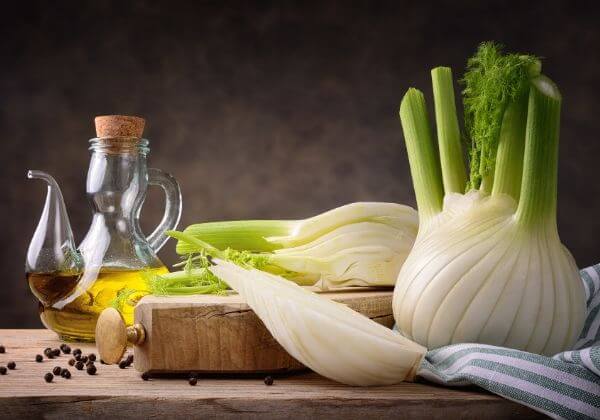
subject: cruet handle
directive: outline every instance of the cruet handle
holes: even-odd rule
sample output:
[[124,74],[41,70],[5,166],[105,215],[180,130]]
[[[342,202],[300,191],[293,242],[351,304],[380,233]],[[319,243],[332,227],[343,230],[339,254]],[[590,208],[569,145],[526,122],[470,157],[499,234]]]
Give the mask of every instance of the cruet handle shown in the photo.
[[165,231],[175,229],[180,219],[182,210],[182,202],[181,191],[178,183],[172,175],[156,168],[148,168],[148,184],[161,187],[165,193],[165,211],[162,219],[159,224],[152,233],[148,235],[147,240],[154,252],[158,252],[162,248],[169,238],[168,236],[164,235]]

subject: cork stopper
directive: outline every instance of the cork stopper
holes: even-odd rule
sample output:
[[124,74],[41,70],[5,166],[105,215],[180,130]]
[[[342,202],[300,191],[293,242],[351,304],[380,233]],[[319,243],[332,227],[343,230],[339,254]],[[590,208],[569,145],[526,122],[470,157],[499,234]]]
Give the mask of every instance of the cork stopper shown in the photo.
[[96,134],[98,138],[124,137],[141,139],[145,124],[145,120],[142,118],[133,116],[115,115],[109,115],[105,116],[97,116],[95,119]]

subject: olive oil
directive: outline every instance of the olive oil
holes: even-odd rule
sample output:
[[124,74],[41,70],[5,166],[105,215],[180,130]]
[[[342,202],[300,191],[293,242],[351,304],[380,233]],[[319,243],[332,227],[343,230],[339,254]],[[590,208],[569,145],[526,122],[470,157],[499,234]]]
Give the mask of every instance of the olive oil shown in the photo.
[[31,289],[40,302],[39,307],[41,320],[46,327],[56,332],[62,340],[77,341],[94,341],[95,328],[97,319],[101,312],[112,304],[120,291],[128,289],[134,290],[120,310],[127,325],[133,325],[133,309],[138,300],[148,292],[144,277],[148,274],[162,274],[168,272],[167,268],[163,267],[140,270],[120,270],[105,268],[101,269],[95,279],[86,279],[85,283],[92,283],[87,287],[83,287],[83,274],[61,273],[27,273],[27,280]]

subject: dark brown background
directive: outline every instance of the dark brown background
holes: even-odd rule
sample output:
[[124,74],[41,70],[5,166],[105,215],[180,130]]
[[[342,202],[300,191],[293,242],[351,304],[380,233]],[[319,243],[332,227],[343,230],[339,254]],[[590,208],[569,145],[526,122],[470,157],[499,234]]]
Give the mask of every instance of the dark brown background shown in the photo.
[[[43,169],[55,175],[61,184],[77,239],[81,239],[91,218],[83,193],[88,160],[87,140],[94,135],[92,121],[96,114],[118,113],[141,115],[148,119],[146,134],[152,144],[151,165],[170,171],[180,180],[184,196],[183,226],[197,221],[236,218],[302,218],[353,200],[379,200],[415,204],[396,109],[407,86],[418,86],[430,95],[429,68],[449,64],[458,74],[480,40],[497,39],[513,49],[545,56],[544,71],[558,83],[564,96],[559,195],[559,220],[561,235],[581,266],[600,261],[600,185],[598,181],[600,146],[600,23],[597,3],[557,2],[454,1],[431,3],[422,1],[322,2],[58,2],[20,2],[19,10],[3,9],[0,30],[0,129],[1,139],[0,176],[4,197],[0,202],[3,283],[0,295],[0,327],[31,327],[39,325],[34,302],[23,279],[24,255],[44,200],[44,186],[25,179],[27,168]],[[162,196],[155,190],[150,194],[144,215],[146,231],[160,218]],[[175,262],[172,242],[160,254],[167,263]]]

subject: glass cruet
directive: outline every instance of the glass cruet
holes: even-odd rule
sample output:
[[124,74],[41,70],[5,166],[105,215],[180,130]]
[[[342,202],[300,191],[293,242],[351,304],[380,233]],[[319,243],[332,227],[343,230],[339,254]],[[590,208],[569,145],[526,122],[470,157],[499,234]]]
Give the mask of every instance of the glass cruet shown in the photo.
[[[40,317],[46,327],[55,331],[63,340],[93,341],[96,321],[102,310],[118,301],[118,297],[127,296],[119,307],[127,324],[133,324],[133,307],[137,299],[147,291],[146,278],[153,273],[163,273],[168,271],[156,254],[169,238],[164,234],[166,230],[175,229],[180,219],[182,205],[180,189],[174,177],[158,169],[147,167],[146,160],[150,142],[142,137],[144,120],[138,117],[122,116],[102,116],[95,119],[97,137],[90,140],[91,159],[87,176],[86,193],[93,210],[92,222],[83,240],[76,250],[66,210],[58,183],[49,175],[40,171],[29,171],[28,177],[43,180],[47,183],[47,194],[43,212],[29,247],[25,266],[29,286],[40,302]],[[146,237],[140,228],[139,218],[148,185],[160,186],[165,192],[165,214],[156,229]]]

